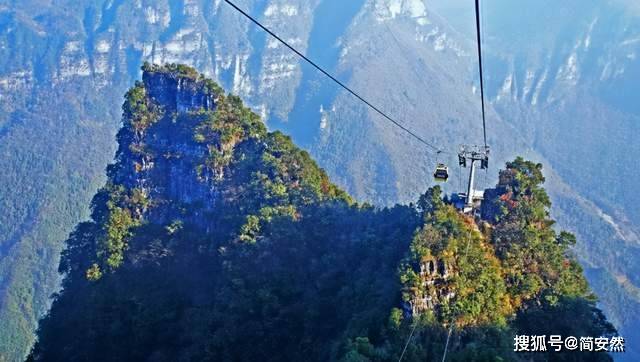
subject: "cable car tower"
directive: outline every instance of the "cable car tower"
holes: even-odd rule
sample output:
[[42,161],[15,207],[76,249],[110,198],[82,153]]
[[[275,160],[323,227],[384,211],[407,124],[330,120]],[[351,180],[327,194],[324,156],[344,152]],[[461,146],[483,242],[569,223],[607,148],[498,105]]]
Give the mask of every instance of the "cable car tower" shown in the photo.
[[465,193],[458,194],[460,203],[459,204],[459,208],[465,212],[469,212],[473,210],[477,201],[481,201],[483,198],[483,194],[474,189],[474,181],[476,168],[479,164],[480,169],[488,169],[489,156],[490,150],[488,146],[465,145],[461,145],[458,154],[459,165],[463,168],[470,168],[467,188],[467,192]]
[[489,155],[490,150],[487,142],[486,121],[484,95],[482,52],[479,0],[475,0],[476,29],[477,39],[478,63],[482,118],[482,123],[484,146],[468,145],[461,145],[458,154],[459,165],[463,168],[470,167],[467,189],[466,193],[457,194],[457,200],[454,201],[457,205],[459,209],[466,213],[474,210],[477,201],[483,200],[483,194],[475,190],[474,185],[474,180],[476,168],[478,162],[481,169],[488,169]]

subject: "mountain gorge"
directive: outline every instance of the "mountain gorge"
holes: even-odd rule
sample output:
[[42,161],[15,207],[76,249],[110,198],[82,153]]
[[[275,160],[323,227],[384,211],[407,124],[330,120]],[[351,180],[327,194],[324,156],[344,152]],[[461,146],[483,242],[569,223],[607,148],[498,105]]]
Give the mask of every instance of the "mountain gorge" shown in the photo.
[[[595,299],[570,248],[577,241],[571,233],[554,231],[549,216],[550,201],[543,187],[542,165],[516,158],[501,172],[499,185],[488,191],[479,217],[461,214],[443,196],[440,187],[431,188],[413,205],[381,209],[354,202],[349,195],[330,182],[326,173],[282,132],[268,132],[258,116],[243,105],[238,97],[224,94],[217,84],[183,65],[157,66],[145,64],[143,78],[126,95],[115,163],[107,167],[107,182],[93,197],[91,220],[78,224],[66,243],[59,269],[64,276],[62,291],[54,297],[52,308],[40,324],[38,340],[28,360],[215,360],[265,360],[410,361],[440,360],[449,339],[447,351],[450,360],[488,359],[531,360],[531,356],[513,353],[513,335],[538,333],[540,319],[549,320],[544,332],[580,336],[612,336],[617,332],[595,305]],[[553,353],[556,360],[612,360],[606,352]],[[538,361],[552,357],[543,352],[533,356]]]
[[[141,62],[189,64],[240,96],[264,119],[269,129],[282,129],[317,160],[334,181],[358,200],[383,205],[414,202],[428,185],[435,161],[457,162],[451,157],[438,158],[396,130],[249,23],[221,1],[171,0],[152,1],[0,0],[0,120],[1,184],[13,186],[0,192],[0,324],[0,356],[16,361],[29,350],[38,318],[44,314],[60,281],[55,271],[63,241],[76,223],[89,217],[88,201],[105,180],[103,171],[117,149],[113,141],[119,127],[121,96],[140,76]],[[637,201],[628,192],[638,175],[619,155],[636,154],[638,143],[632,139],[638,128],[637,92],[638,12],[631,1],[540,2],[523,7],[494,0],[483,4],[489,109],[489,135],[492,148],[492,169],[520,154],[545,163],[548,191],[554,203],[553,215],[562,227],[576,233],[579,241],[574,248],[606,313],[633,349],[639,305]],[[238,1],[239,5],[376,104],[433,143],[446,146],[453,156],[458,144],[481,139],[472,17],[466,4],[448,1],[427,2],[404,0],[321,1],[275,0],[271,1]],[[459,191],[462,172],[457,169],[444,193]],[[480,178],[480,187],[491,187],[491,173]],[[632,349],[624,357],[635,360]]]

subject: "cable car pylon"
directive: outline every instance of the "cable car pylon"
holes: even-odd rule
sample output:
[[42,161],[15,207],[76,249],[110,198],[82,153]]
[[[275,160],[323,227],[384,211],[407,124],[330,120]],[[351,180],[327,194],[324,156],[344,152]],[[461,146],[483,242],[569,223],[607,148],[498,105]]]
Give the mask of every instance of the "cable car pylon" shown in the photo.
[[490,150],[488,146],[479,146],[461,145],[458,154],[459,165],[463,168],[470,168],[468,183],[466,193],[458,194],[458,208],[463,210],[463,212],[470,212],[477,206],[477,202],[482,201],[483,197],[483,193],[477,192],[474,187],[474,181],[476,168],[478,164],[481,169],[488,169],[489,156]]
[[489,157],[490,149],[487,142],[484,92],[483,71],[481,33],[480,11],[479,0],[475,0],[476,33],[477,37],[478,65],[480,84],[480,91],[482,118],[483,138],[484,146],[470,145],[461,145],[458,152],[459,165],[463,168],[469,168],[469,175],[467,187],[465,193],[460,193],[453,199],[457,207],[467,213],[473,211],[483,199],[483,194],[475,190],[475,174],[477,163],[483,169],[487,169],[489,164]]

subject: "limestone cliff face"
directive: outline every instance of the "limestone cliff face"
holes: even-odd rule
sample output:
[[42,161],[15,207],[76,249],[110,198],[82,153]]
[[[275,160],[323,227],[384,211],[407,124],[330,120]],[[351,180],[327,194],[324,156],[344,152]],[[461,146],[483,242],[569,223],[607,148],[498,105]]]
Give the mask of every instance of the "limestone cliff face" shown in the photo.
[[137,84],[129,93],[127,102],[124,107],[124,126],[118,134],[119,146],[116,157],[116,163],[110,167],[110,174],[113,182],[135,190],[156,204],[165,203],[172,207],[155,208],[151,205],[140,212],[155,222],[168,221],[183,209],[188,209],[197,214],[211,209],[215,206],[216,190],[213,182],[214,174],[203,166],[212,148],[219,148],[219,137],[214,137],[211,143],[198,143],[194,138],[194,129],[215,111],[219,91],[215,86],[193,74],[182,72],[177,68],[148,66],[145,70],[142,83]]
[[143,73],[143,78],[144,86],[148,91],[149,96],[156,102],[163,105],[166,111],[185,113],[202,109],[207,111],[215,109],[215,100],[214,94],[207,90],[203,82],[177,73],[170,73],[154,71],[153,66]]
[[[239,97],[225,94],[217,84],[192,68],[181,65],[160,66],[144,64],[143,80],[128,90],[123,107],[123,125],[117,136],[119,146],[114,162],[107,170],[108,181],[102,192],[110,199],[106,203],[108,221],[96,218],[109,225],[126,221],[126,225],[114,240],[107,231],[106,249],[117,249],[118,255],[127,249],[126,229],[142,225],[167,226],[178,220],[182,223],[196,225],[206,232],[212,231],[210,216],[215,213],[219,216],[223,208],[250,210],[254,215],[240,215],[235,219],[241,232],[234,236],[246,241],[254,241],[261,220],[270,220],[275,214],[297,218],[296,205],[308,205],[319,200],[334,199],[349,200],[348,196],[330,183],[327,175],[313,163],[308,153],[295,148],[290,138],[278,132],[269,133],[257,114],[245,107]],[[253,223],[242,226],[250,216]],[[225,220],[226,226],[232,229],[229,220]],[[116,266],[120,261],[110,262]]]
[[403,303],[403,308],[406,315],[419,315],[427,311],[438,309],[450,301],[455,295],[450,286],[451,273],[450,271],[451,265],[442,258],[431,257],[414,264],[412,268],[416,271],[420,281],[420,286],[419,290],[410,300]]

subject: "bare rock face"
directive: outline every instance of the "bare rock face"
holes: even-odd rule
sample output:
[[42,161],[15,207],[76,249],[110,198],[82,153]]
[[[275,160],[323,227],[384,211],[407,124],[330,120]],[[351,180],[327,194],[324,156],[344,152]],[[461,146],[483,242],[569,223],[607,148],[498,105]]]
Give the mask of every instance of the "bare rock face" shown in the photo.
[[183,113],[203,109],[207,111],[215,109],[215,104],[213,94],[207,92],[202,83],[195,79],[175,73],[156,72],[151,68],[143,74],[143,79],[144,85],[152,99],[166,107],[165,111]]
[[418,315],[430,310],[434,310],[449,301],[455,295],[448,286],[450,278],[453,276],[450,265],[443,258],[439,259],[434,257],[423,261],[414,266],[414,270],[417,271],[421,281],[421,291],[410,300],[404,303],[404,309],[406,314],[411,315]]
[[[211,144],[207,145],[195,141],[194,129],[202,122],[212,115],[216,107],[217,90],[212,84],[200,78],[198,74],[192,74],[185,72],[193,70],[188,68],[144,66],[143,81],[136,86],[130,94],[125,107],[124,126],[118,136],[120,144],[117,154],[117,162],[110,170],[116,183],[122,184],[131,189],[136,189],[146,197],[170,204],[174,204],[174,208],[162,208],[161,214],[152,209],[146,217],[156,222],[168,221],[183,209],[188,209],[195,213],[206,212],[214,207],[216,194],[215,186],[211,180],[215,177],[202,167],[208,157]],[[212,147],[221,147],[218,143]],[[220,140],[215,138],[214,144]]]

